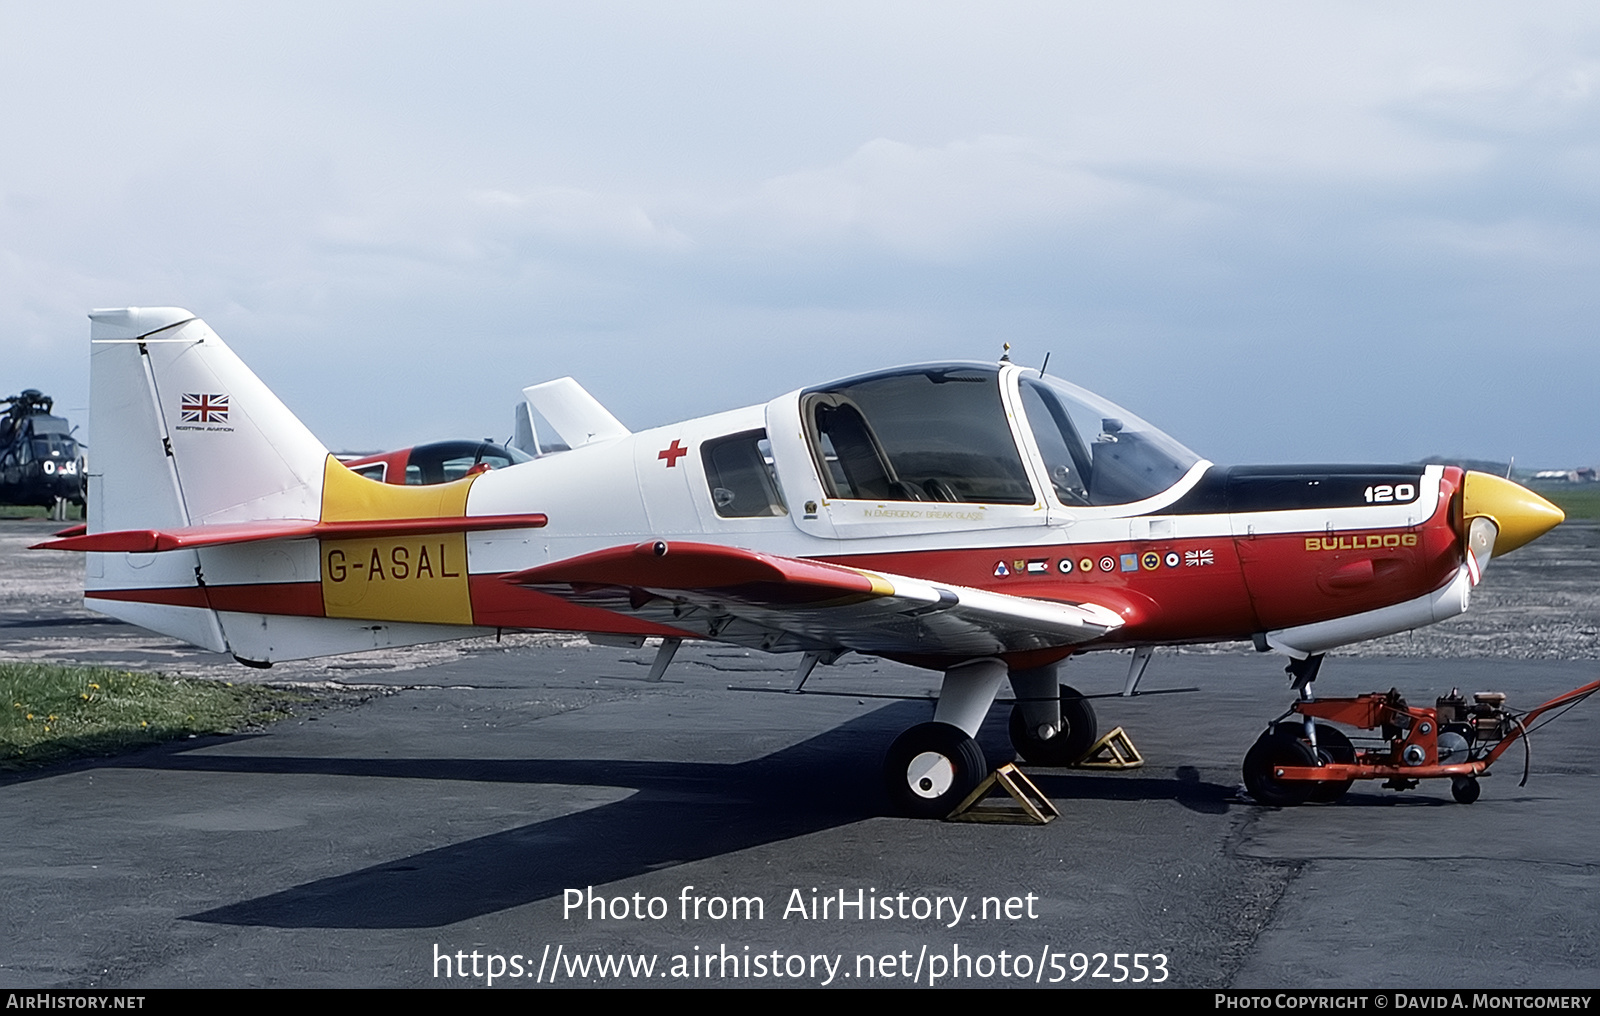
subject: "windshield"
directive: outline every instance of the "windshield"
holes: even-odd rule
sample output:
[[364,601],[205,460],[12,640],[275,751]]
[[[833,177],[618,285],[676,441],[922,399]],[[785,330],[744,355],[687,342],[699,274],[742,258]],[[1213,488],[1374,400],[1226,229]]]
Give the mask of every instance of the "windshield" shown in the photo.
[[890,501],[929,501],[1032,505],[1035,497],[1001,402],[997,369],[979,365],[943,364],[891,371],[848,380],[803,394],[802,413],[823,483],[832,498]]
[[1023,410],[1045,463],[1055,496],[1065,505],[1121,505],[1151,497],[1171,487],[1200,459],[1197,455],[1161,431],[1114,404],[1067,382],[1029,372],[1020,381]]

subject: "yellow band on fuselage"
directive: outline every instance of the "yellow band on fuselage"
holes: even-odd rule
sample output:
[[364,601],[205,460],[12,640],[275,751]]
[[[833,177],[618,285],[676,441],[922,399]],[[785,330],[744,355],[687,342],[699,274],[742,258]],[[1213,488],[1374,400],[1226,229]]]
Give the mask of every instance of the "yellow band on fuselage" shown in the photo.
[[[466,534],[462,532],[409,536],[322,540],[320,544],[321,586],[325,616],[354,619],[471,625],[472,613],[467,574]],[[464,517],[468,491],[475,477],[430,486],[403,486],[380,483],[353,473],[330,455],[325,470],[322,506],[323,522],[377,521]]]

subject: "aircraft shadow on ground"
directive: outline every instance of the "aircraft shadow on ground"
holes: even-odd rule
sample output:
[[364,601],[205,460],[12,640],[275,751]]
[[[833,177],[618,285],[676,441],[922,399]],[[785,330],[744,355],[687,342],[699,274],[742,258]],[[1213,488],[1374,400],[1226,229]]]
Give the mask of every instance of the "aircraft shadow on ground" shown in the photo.
[[768,756],[742,763],[689,763],[656,761],[270,758],[208,755],[172,756],[157,763],[160,768],[200,771],[323,774],[629,788],[637,791],[624,800],[450,845],[190,916],[188,920],[229,925],[361,928],[436,927],[554,897],[570,887],[599,886],[661,868],[786,839],[884,814],[887,806],[876,774],[886,734],[891,737],[901,707],[888,707]]
[[1236,787],[1204,782],[1194,766],[1179,766],[1171,778],[1120,773],[1109,779],[1106,775],[1066,771],[1034,772],[1029,776],[1041,790],[1054,800],[1070,803],[1075,800],[1114,801],[1171,800],[1190,810],[1208,814],[1223,814],[1236,802]]
[[[604,885],[661,868],[759,846],[887,814],[889,806],[878,775],[883,749],[897,732],[927,717],[925,706],[899,702],[770,755],[742,763],[694,763],[605,760],[351,759],[311,757],[232,756],[178,751],[145,754],[122,765],[177,771],[320,775],[630,788],[637,791],[624,800],[431,850],[188,916],[188,920],[216,924],[296,928],[373,928],[436,927],[558,896],[567,888]],[[1173,778],[1060,774],[1035,777],[1047,794],[1069,800],[1172,800],[1198,811],[1226,811],[1231,789],[1204,783],[1186,766]],[[992,743],[994,730],[985,728],[984,741]]]

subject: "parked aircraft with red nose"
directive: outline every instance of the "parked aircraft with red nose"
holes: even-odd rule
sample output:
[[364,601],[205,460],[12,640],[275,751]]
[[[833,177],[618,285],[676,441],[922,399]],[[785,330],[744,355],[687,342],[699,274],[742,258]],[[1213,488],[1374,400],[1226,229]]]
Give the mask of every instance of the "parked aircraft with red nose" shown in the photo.
[[178,308],[136,308],[92,312],[92,427],[97,442],[87,531],[44,546],[87,551],[87,606],[260,667],[284,660],[459,638],[515,627],[662,641],[652,676],[658,677],[683,639],[708,639],[798,657],[798,678],[852,650],[943,671],[934,720],[908,729],[890,747],[885,766],[890,795],[908,814],[944,815],[989,772],[974,736],[1007,679],[1016,697],[1010,732],[1020,755],[1041,765],[1077,762],[1095,739],[1093,711],[1056,673],[1073,653],[1134,647],[1133,684],[1151,646],[1243,640],[1285,655],[1304,679],[1328,650],[1461,614],[1490,559],[1534,539],[1562,520],[1559,510],[1511,481],[1443,465],[1215,466],[1136,416],[1065,381],[1009,362],[904,366],[802,389],[761,404],[633,434],[570,378],[526,388],[522,423],[537,431],[530,460],[434,485],[385,485],[343,467],[202,320]]
[[358,475],[381,482],[406,485],[436,484],[460,479],[469,474],[530,460],[531,456],[514,448],[497,444],[487,439],[478,441],[456,439],[432,442],[388,452],[341,459],[345,466]]

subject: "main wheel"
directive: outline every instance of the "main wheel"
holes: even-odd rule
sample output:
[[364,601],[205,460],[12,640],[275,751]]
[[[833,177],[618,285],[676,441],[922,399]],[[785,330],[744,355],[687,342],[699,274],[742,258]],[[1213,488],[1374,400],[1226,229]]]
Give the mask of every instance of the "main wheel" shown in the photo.
[[884,775],[890,797],[899,813],[918,818],[943,818],[967,797],[989,772],[981,747],[961,729],[947,723],[929,722],[908,729],[893,742],[885,758]]
[[1275,769],[1282,767],[1314,767],[1318,762],[1306,742],[1285,732],[1274,731],[1263,735],[1246,754],[1243,764],[1243,777],[1247,788],[1256,801],[1264,805],[1285,807],[1299,805],[1308,800],[1319,784],[1310,781],[1285,780],[1275,776]]
[[1072,765],[1083,759],[1098,738],[1097,719],[1090,703],[1077,690],[1065,685],[1060,685],[1060,710],[1062,729],[1052,737],[1044,740],[1028,725],[1021,703],[1014,704],[1009,721],[1009,735],[1014,748],[1024,761],[1037,765],[1058,766]]
[[1482,790],[1476,777],[1452,777],[1451,786],[1452,797],[1460,804],[1470,804],[1476,801]]

